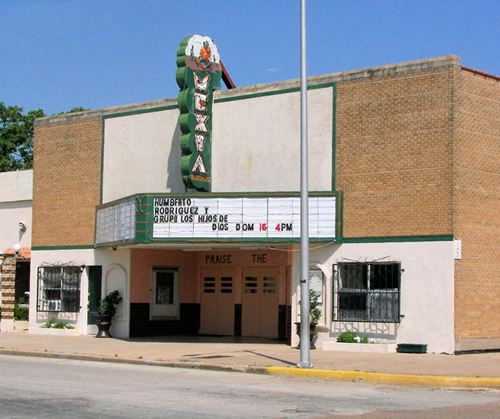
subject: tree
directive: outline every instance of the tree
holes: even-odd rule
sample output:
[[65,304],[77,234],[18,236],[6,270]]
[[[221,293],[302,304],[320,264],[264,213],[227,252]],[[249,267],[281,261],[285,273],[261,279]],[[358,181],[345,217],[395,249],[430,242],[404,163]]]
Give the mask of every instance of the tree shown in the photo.
[[0,172],[18,170],[29,169],[32,167],[33,151],[33,124],[35,119],[41,117],[45,116],[43,110],[39,109],[33,110],[23,114],[22,108],[17,106],[8,106],[0,101]]
[[83,108],[85,107],[77,106],[79,107],[74,107],[72,108],[68,111],[60,112],[55,115],[59,115],[71,113],[83,112],[89,110],[88,108]]

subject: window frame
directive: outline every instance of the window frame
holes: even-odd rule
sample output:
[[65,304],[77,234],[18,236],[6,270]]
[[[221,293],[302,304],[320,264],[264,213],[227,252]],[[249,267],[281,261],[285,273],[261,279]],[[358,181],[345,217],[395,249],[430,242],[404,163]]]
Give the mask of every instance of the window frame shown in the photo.
[[[403,270],[399,261],[385,261],[361,262],[350,261],[346,262],[339,262],[333,265],[332,308],[332,318],[334,322],[384,323],[400,323],[401,319],[401,278]],[[342,287],[342,275],[341,271],[343,266],[353,266],[361,269],[362,276],[361,283],[366,288],[352,288]],[[349,293],[358,298],[364,296],[365,306],[357,309],[358,312],[364,312],[364,316],[360,316],[355,314],[349,315],[348,311],[355,311],[355,308],[341,308],[342,300],[342,293],[347,294]],[[372,288],[374,282],[380,283],[380,272],[376,272],[379,266],[392,266],[394,270],[392,272],[392,278],[384,278],[387,285],[398,285],[396,287]],[[375,309],[374,302],[377,298],[381,299],[385,297],[385,305]],[[381,311],[385,311],[386,316],[380,316]],[[394,274],[398,275],[394,284]],[[371,313],[379,313],[375,316]]]
[[[151,269],[150,285],[149,308],[149,321],[175,320],[180,320],[180,287],[181,285],[180,272],[178,267],[161,266],[152,266]],[[164,273],[168,273],[173,275],[173,288],[172,292],[173,300],[171,303],[157,303],[156,297],[157,293],[158,279],[157,274],[161,274]]]
[[[46,266],[41,266],[37,268],[37,312],[79,313],[81,310],[81,284],[82,274],[84,269],[80,266],[72,265],[48,265]],[[45,298],[49,291],[59,291],[58,298]],[[57,277],[57,270],[59,270],[59,277]],[[73,285],[71,282],[77,282]],[[49,274],[52,269],[53,272]]]

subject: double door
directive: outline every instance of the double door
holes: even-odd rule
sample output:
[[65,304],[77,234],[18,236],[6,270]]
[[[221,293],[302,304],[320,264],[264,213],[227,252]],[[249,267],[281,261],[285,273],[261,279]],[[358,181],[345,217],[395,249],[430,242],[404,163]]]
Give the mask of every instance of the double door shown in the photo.
[[[252,337],[278,338],[279,306],[278,296],[279,286],[279,268],[262,268],[253,267],[240,269],[228,268],[207,268],[202,271],[201,285],[200,334],[208,335],[233,336],[237,330],[241,330],[241,337]],[[241,315],[235,316],[235,312],[239,312],[237,307],[241,301]]]

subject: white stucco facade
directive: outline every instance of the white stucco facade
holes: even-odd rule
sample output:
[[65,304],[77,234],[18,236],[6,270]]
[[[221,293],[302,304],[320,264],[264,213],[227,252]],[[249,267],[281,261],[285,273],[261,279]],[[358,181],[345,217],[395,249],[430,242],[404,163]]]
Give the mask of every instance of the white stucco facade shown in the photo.
[[[15,245],[19,245],[22,250],[22,254],[26,255],[25,251],[30,249],[31,245],[32,217],[32,204],[33,170],[25,170],[23,171],[17,171],[0,173],[0,308],[4,302],[2,287],[3,265],[4,260],[1,254],[8,253],[12,255],[13,249]],[[0,330],[6,331],[14,329],[14,320],[3,317],[0,321]]]
[[[316,248],[312,247],[310,254],[311,266],[319,266],[325,275],[325,299],[323,305],[324,315],[320,324],[323,331],[319,336],[318,344],[326,349],[340,333],[349,330],[374,338],[376,342],[392,344],[404,343],[419,344],[426,344],[429,352],[442,353],[454,353],[454,271],[453,244],[449,241],[439,242],[354,243]],[[402,271],[401,278],[400,303],[401,323],[386,323],[335,321],[332,317],[333,297],[333,265],[345,261],[368,262],[373,261],[400,262]],[[298,305],[300,266],[300,255],[296,251],[293,263],[293,277],[292,319],[298,320],[297,309]],[[298,336],[292,336],[292,344],[298,344]]]
[[[69,324],[75,329],[64,330],[64,334],[95,334],[97,329],[94,325],[87,326],[88,284],[88,266],[102,266],[102,297],[111,291],[118,290],[124,301],[118,305],[111,329],[112,335],[116,337],[129,337],[129,322],[130,264],[130,249],[122,249],[117,250],[107,249],[39,250],[32,252],[31,275],[31,287],[33,297],[30,301],[29,333],[58,333],[59,330],[43,328],[48,319]],[[80,310],[75,313],[37,311],[38,287],[38,268],[45,266],[82,266],[80,285]]]
[[[18,243],[21,247],[28,248],[31,246],[32,195],[33,183],[33,170],[22,171],[8,172],[0,173],[0,253],[7,248],[12,248],[14,244]],[[22,222],[26,229],[24,231],[19,227]]]
[[[214,111],[212,157],[213,171],[213,192],[257,192],[298,191],[300,187],[300,128],[299,124],[300,94],[296,92],[218,103],[214,103]],[[321,88],[308,93],[309,103],[309,160],[315,164],[309,164],[309,187],[311,191],[331,191],[332,159],[332,87]]]
[[[232,100],[214,104],[214,116],[212,138],[212,192],[260,192],[299,191],[300,161],[299,121],[297,117],[299,110],[299,92],[274,94],[242,100]],[[104,203],[137,193],[152,192],[186,192],[181,175],[178,118],[180,113],[176,108],[129,115],[108,117],[104,119],[103,198]],[[326,87],[309,91],[310,120],[309,125],[309,159],[315,163],[309,166],[310,189],[314,191],[331,191],[332,165],[332,87]],[[131,174],[124,180],[124,167]]]
[[[180,167],[180,151],[178,140],[180,133],[177,127],[177,122],[179,114],[178,110],[174,109],[104,119],[103,176],[103,202],[107,202],[137,193],[148,192],[184,192],[185,188],[182,182]],[[128,174],[124,182],[124,167]]]

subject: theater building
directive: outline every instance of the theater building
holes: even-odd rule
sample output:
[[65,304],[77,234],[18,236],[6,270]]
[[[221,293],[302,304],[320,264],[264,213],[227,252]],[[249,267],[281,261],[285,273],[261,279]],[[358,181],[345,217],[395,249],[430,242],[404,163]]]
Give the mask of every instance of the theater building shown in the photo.
[[[92,313],[101,297],[116,288],[124,298],[112,323],[113,337],[197,335],[276,338],[297,346],[294,323],[299,321],[299,147],[299,86],[296,80],[217,91],[218,60],[194,63],[178,52],[179,98],[43,118],[36,121],[33,190],[33,223],[31,271],[30,333],[49,333],[43,326],[50,318],[73,325],[65,333],[90,334],[96,331]],[[379,350],[393,350],[398,343],[425,344],[430,353],[500,348],[500,252],[497,240],[500,233],[499,78],[463,67],[458,57],[450,56],[309,78],[310,286],[320,294],[321,316],[316,346],[337,351],[336,336],[349,329],[374,340]],[[204,71],[190,70],[193,65],[205,65]]]

